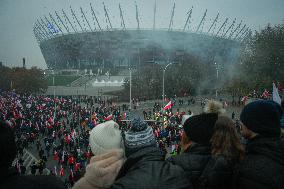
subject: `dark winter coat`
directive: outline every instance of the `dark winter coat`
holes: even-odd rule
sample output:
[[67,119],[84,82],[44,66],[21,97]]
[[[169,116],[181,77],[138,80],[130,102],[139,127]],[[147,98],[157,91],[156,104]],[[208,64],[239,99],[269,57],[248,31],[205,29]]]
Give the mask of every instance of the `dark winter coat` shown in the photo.
[[233,179],[233,164],[228,161],[222,156],[212,157],[211,154],[211,150],[209,146],[206,146],[197,144],[193,144],[190,148],[183,153],[174,157],[169,157],[168,161],[183,168],[186,173],[188,179],[193,185],[195,189],[204,188],[215,188],[222,189],[222,188],[226,189],[231,188],[231,184]]
[[251,189],[255,188],[260,189],[284,189],[284,140],[280,141],[279,138],[267,138],[257,137],[249,142],[246,149],[247,150],[247,154],[245,159],[240,166],[237,176],[236,187],[242,189]]
[[164,160],[164,155],[158,148],[154,147],[146,147],[130,155],[122,167],[117,179],[114,184],[109,188],[114,189],[120,189],[124,188],[131,189],[161,189],[165,188],[174,189],[191,189],[192,186],[185,176],[185,172],[178,166],[172,164]]
[[20,175],[14,170],[10,170],[3,173],[1,175],[0,188],[3,189],[52,189],[65,189],[65,185],[64,184],[60,179],[53,176],[44,176],[24,175]]

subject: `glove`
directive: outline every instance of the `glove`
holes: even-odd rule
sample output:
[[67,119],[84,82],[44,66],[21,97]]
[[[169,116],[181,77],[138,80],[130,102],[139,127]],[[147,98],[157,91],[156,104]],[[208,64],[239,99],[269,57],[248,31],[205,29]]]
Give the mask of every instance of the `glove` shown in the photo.
[[124,162],[124,154],[122,149],[116,149],[114,150],[110,150],[106,151],[106,153],[92,157],[89,164],[86,169],[86,172],[83,178],[82,178],[77,182],[75,184],[73,188],[74,189],[87,189],[91,188],[94,189],[107,188],[111,186],[114,182]]

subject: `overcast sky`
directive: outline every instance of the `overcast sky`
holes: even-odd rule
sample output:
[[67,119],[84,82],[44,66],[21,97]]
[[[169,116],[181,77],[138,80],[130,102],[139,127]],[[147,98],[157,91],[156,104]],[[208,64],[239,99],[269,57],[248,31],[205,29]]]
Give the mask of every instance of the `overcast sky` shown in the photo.
[[[33,33],[33,26],[37,18],[62,9],[66,10],[70,16],[70,4],[76,13],[81,20],[80,7],[83,8],[89,20],[92,21],[89,3],[91,2],[97,13],[102,25],[105,26],[105,21],[102,3],[102,0],[0,0],[0,60],[5,65],[10,67],[22,65],[22,58],[25,57],[27,67],[36,66],[45,69],[47,67]],[[213,20],[219,11],[220,13],[220,24],[228,17],[231,23],[235,17],[239,23],[242,19],[252,30],[259,30],[267,25],[267,23],[276,24],[284,23],[284,0],[174,0],[157,0],[157,13],[156,28],[167,28],[169,24],[172,6],[176,2],[175,14],[173,28],[178,29],[182,28],[186,19],[186,14],[193,5],[192,28],[196,27],[201,19],[205,10],[208,9],[205,26],[205,29]],[[104,0],[109,12],[111,21],[114,27],[120,27],[118,3],[120,2],[124,13],[125,23],[127,28],[133,28],[137,27],[135,13],[135,0]],[[141,28],[151,28],[153,25],[153,9],[155,0],[136,0],[138,6],[141,23]]]

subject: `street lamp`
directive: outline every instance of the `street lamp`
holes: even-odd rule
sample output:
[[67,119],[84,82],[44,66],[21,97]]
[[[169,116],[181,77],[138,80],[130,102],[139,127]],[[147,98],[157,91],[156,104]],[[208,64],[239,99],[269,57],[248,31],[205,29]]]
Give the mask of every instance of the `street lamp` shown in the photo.
[[54,102],[54,114],[53,119],[55,119],[56,113],[56,107],[55,94],[55,81],[54,74],[54,70],[52,70],[53,80],[53,88]]
[[[214,65],[215,63],[216,71],[216,80],[218,83],[219,69],[219,64],[215,62]],[[217,100],[218,95],[218,91],[217,86],[216,84],[216,89],[215,94]]]
[[53,80],[53,88],[54,100],[55,98],[55,81],[54,74],[54,70],[52,70]]
[[132,102],[131,97],[132,99],[131,94],[132,81],[132,77],[131,68],[129,68],[130,80],[130,89],[129,94],[130,92],[129,103],[129,110],[131,110],[131,104]]
[[169,66],[173,64],[173,62],[171,62],[167,64],[163,70],[163,89],[162,102],[164,108],[164,104],[165,92],[165,85],[164,87],[165,83],[164,80],[165,80],[164,76],[165,78],[165,72],[168,67]]

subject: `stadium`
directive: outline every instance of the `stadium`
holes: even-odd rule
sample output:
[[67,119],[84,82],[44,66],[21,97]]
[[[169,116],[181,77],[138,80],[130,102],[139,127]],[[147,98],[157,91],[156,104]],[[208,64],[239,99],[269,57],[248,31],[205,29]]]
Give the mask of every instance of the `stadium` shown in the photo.
[[[48,68],[56,70],[84,70],[88,69],[92,72],[110,73],[116,75],[130,67],[135,69],[144,64],[149,64],[153,63],[164,64],[182,61],[184,55],[189,54],[197,57],[206,63],[213,63],[217,61],[221,63],[233,63],[237,60],[242,43],[250,33],[250,29],[246,25],[241,22],[237,23],[235,18],[231,23],[227,17],[223,22],[219,16],[219,12],[215,18],[207,18],[207,9],[204,13],[198,25],[194,26],[191,21],[192,17],[193,7],[188,11],[186,15],[184,24],[182,28],[173,28],[175,15],[175,2],[171,10],[169,24],[167,28],[156,28],[156,2],[153,8],[153,23],[152,27],[142,28],[140,21],[144,17],[140,15],[138,6],[136,4],[136,28],[127,28],[125,24],[124,13],[119,3],[119,17],[121,27],[114,27],[108,9],[103,2],[103,9],[105,20],[99,20],[97,13],[90,2],[89,10],[84,10],[81,8],[77,11],[70,7],[70,10],[62,10],[37,19],[33,30]],[[208,29],[204,26],[207,21]],[[214,20],[209,23],[209,20]]]

